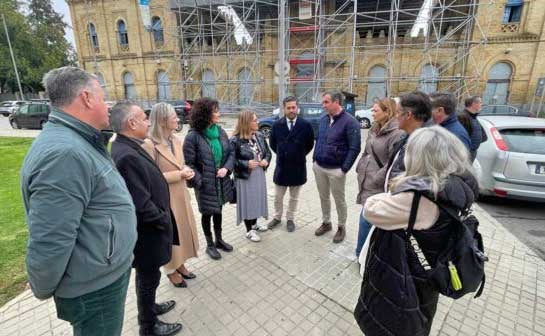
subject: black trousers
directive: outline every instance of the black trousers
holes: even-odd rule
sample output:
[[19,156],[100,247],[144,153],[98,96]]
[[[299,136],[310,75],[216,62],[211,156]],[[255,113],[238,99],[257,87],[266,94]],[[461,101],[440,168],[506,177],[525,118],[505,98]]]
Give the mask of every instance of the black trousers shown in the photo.
[[211,222],[213,218],[214,230],[215,235],[216,233],[216,238],[221,237],[222,227],[222,215],[223,214],[220,213],[216,214],[203,214],[201,218],[201,224],[203,229],[204,235],[210,237],[212,236],[211,227]]
[[156,291],[160,281],[161,274],[159,268],[153,270],[136,268],[136,276],[135,280],[136,284],[136,290],[138,314],[138,320],[141,332],[149,332],[153,330],[153,326],[157,321],[157,317],[154,310],[156,295]]
[[245,219],[244,221],[246,228],[247,232],[249,232],[252,228],[252,226],[256,224],[257,220],[258,219]]

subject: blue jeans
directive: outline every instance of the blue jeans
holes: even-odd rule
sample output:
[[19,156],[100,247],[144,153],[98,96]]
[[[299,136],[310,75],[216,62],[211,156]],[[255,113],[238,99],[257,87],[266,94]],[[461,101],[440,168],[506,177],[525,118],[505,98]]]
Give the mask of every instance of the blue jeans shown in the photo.
[[371,224],[363,217],[363,209],[360,214],[360,217],[358,235],[357,244],[355,252],[357,257],[359,257],[361,251],[364,243],[368,235],[371,228]]
[[63,320],[70,322],[73,328],[73,332],[74,336],[116,336],[121,334],[123,324],[125,303],[131,270],[129,270],[113,283],[99,290],[73,298],[66,298],[54,297],[58,317]]

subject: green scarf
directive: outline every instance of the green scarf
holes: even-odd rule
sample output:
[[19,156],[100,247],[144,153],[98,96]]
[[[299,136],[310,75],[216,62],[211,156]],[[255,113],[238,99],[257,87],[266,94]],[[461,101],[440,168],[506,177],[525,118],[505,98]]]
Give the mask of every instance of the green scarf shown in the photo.
[[213,156],[215,162],[216,168],[220,167],[223,157],[223,153],[222,146],[220,140],[220,128],[215,124],[213,124],[204,130],[204,135],[210,144]]

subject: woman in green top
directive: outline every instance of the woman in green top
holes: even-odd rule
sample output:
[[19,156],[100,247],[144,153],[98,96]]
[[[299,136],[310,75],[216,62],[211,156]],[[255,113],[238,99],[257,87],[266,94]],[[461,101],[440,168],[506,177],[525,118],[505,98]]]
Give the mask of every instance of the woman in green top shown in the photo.
[[[202,214],[201,222],[207,243],[206,253],[213,259],[221,259],[218,248],[226,252],[230,252],[234,249],[222,239],[222,207],[226,202],[235,200],[233,183],[230,178],[234,165],[234,159],[226,132],[218,124],[220,115],[218,101],[210,98],[201,98],[194,102],[190,117],[191,128],[186,137],[183,148],[186,165],[192,168],[195,174],[192,180],[188,181],[188,185],[194,188],[200,212]],[[212,219],[214,224],[215,242],[212,236],[211,225]]]

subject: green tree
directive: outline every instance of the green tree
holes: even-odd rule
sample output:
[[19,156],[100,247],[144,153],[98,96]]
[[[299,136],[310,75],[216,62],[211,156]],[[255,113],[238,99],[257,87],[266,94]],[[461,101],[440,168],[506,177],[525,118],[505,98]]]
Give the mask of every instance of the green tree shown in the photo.
[[[62,20],[62,16],[54,11],[50,0],[31,0],[28,7],[29,14],[25,17],[21,12],[16,0],[0,0],[0,12],[5,15],[11,41],[24,92],[37,92],[43,89],[41,82],[43,75],[51,69],[74,63],[74,51],[64,36],[64,30],[66,25]],[[5,34],[2,28],[0,35],[0,89],[16,92],[17,88],[16,78],[10,56]]]

